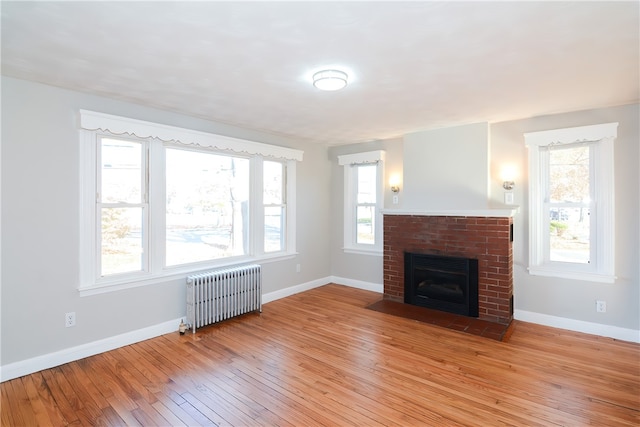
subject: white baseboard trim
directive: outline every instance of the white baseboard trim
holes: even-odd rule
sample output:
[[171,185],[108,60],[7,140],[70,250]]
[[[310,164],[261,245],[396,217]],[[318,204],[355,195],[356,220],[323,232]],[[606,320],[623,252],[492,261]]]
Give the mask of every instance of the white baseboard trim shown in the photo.
[[327,280],[330,281],[326,283],[334,283],[370,291],[381,293],[383,293],[383,284],[379,284],[375,283],[356,280],[334,276],[330,276]]
[[180,318],[170,321],[118,335],[51,353],[17,362],[11,363],[0,367],[0,382],[2,382],[84,358],[155,337],[169,333],[178,331],[178,326],[183,318]]
[[515,309],[513,317],[517,320],[579,332],[602,336],[636,343],[640,343],[640,330],[636,330],[601,324],[554,316],[533,312]]
[[[179,323],[185,318],[179,318],[170,321],[88,343],[36,357],[0,366],[0,382],[2,382],[84,358],[172,332],[177,332]],[[331,283],[336,283],[367,290],[382,292],[382,285],[330,276],[262,295],[263,304]]]
[[293,286],[280,290],[268,293],[262,295],[262,303],[264,304],[302,292],[316,288],[330,283],[334,283],[356,288],[366,290],[382,293],[384,285],[333,276],[329,276],[324,278],[318,279],[302,284]]
[[262,295],[262,303],[264,304],[283,298],[302,292],[322,286],[328,284],[330,280],[329,278],[322,278],[307,282],[299,285],[295,285],[287,288],[272,292],[268,293]]

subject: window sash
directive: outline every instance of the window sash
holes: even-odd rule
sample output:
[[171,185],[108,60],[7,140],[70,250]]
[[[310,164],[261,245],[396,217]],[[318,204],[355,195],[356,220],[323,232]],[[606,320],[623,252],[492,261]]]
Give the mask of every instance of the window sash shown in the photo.
[[[148,142],[106,135],[101,135],[96,138],[95,152],[96,178],[95,240],[96,268],[98,280],[110,277],[125,277],[131,275],[135,276],[149,273],[149,238],[148,171]],[[118,145],[139,145],[138,151],[139,161],[137,180],[133,187],[137,194],[136,201],[104,201],[113,199],[113,194],[105,195],[104,176],[106,171],[111,171],[103,166],[107,160],[113,161],[118,159],[114,158],[104,159],[105,152],[110,150],[106,147]],[[137,269],[118,271],[106,274],[106,270],[116,270],[115,264],[122,264],[134,255],[124,249],[126,236],[122,233],[131,234],[127,229],[126,220],[116,217],[113,221],[119,223],[119,228],[110,233],[116,236],[108,247],[105,241],[105,210],[113,210],[114,214],[119,210],[123,211],[140,209],[140,230],[139,245],[140,257]],[[116,247],[121,246],[120,255],[105,256],[105,251]],[[117,168],[117,164],[114,172],[118,170],[126,170],[126,167]],[[126,199],[131,196],[123,195],[122,199]],[[120,245],[116,244],[117,240],[121,242]],[[113,264],[113,267],[106,267]],[[131,249],[135,250],[135,246]]]
[[[382,254],[382,242],[383,238],[382,231],[382,224],[383,218],[381,213],[383,200],[384,164],[385,152],[377,151],[338,156],[338,164],[344,167],[344,251],[349,252],[367,254]],[[375,165],[376,171],[374,197],[375,201],[359,202],[358,175],[359,167]],[[359,242],[358,233],[358,207],[373,207],[375,212],[372,221],[374,237],[373,244],[366,242]]]

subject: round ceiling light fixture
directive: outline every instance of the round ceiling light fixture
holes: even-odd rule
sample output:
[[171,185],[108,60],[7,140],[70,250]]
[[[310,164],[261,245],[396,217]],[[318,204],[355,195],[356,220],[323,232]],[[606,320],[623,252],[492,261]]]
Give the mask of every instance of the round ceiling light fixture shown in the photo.
[[333,69],[328,69],[319,71],[313,74],[313,85],[317,88],[324,91],[336,91],[344,88],[347,84],[348,80],[348,76],[345,72]]

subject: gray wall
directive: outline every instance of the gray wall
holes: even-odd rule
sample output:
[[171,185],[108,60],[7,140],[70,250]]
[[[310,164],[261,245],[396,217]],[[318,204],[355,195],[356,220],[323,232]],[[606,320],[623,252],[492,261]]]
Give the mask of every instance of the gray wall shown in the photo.
[[488,197],[488,184],[489,126],[487,122],[407,134],[404,138],[404,200],[402,208],[413,210],[487,209]]
[[[501,164],[508,163],[516,164],[520,172],[514,191],[515,204],[521,206],[520,213],[516,216],[514,224],[514,289],[515,309],[519,310],[636,330],[640,330],[640,281],[638,266],[640,262],[639,247],[640,202],[638,187],[640,183],[639,144],[640,138],[639,105],[631,105],[545,116],[528,119],[499,123],[491,125],[491,171],[497,173]],[[614,143],[615,203],[615,273],[618,278],[613,284],[531,276],[526,270],[528,261],[528,177],[527,151],[524,145],[523,133],[604,123],[619,122],[618,136]],[[498,175],[492,175],[492,198],[502,201],[503,193]],[[607,301],[607,313],[596,313],[595,300]]]
[[[270,292],[330,276],[329,238],[330,166],[326,146],[285,139],[117,101],[9,78],[2,77],[2,226],[1,360],[4,365],[103,339],[175,319],[185,315],[185,294],[184,279],[93,296],[79,297],[79,167],[77,114],[79,109],[86,109],[304,150],[304,159],[297,168],[297,258],[264,264],[264,293]],[[64,328],[64,312],[76,311],[77,327]],[[301,264],[301,272],[296,274],[296,264]]]

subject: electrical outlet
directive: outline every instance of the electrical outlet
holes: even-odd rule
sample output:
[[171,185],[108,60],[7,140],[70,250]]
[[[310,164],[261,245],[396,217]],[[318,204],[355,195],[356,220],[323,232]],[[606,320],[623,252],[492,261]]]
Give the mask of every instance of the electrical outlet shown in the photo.
[[605,313],[606,311],[606,301],[603,301],[600,300],[596,301],[596,311],[600,313]]
[[76,313],[74,312],[69,312],[65,314],[65,327],[72,327],[76,325]]
[[299,273],[300,273],[301,269],[301,265],[300,264],[296,264],[296,272]]
[[504,195],[504,203],[507,205],[513,205],[514,203],[514,193],[512,192],[505,192]]

